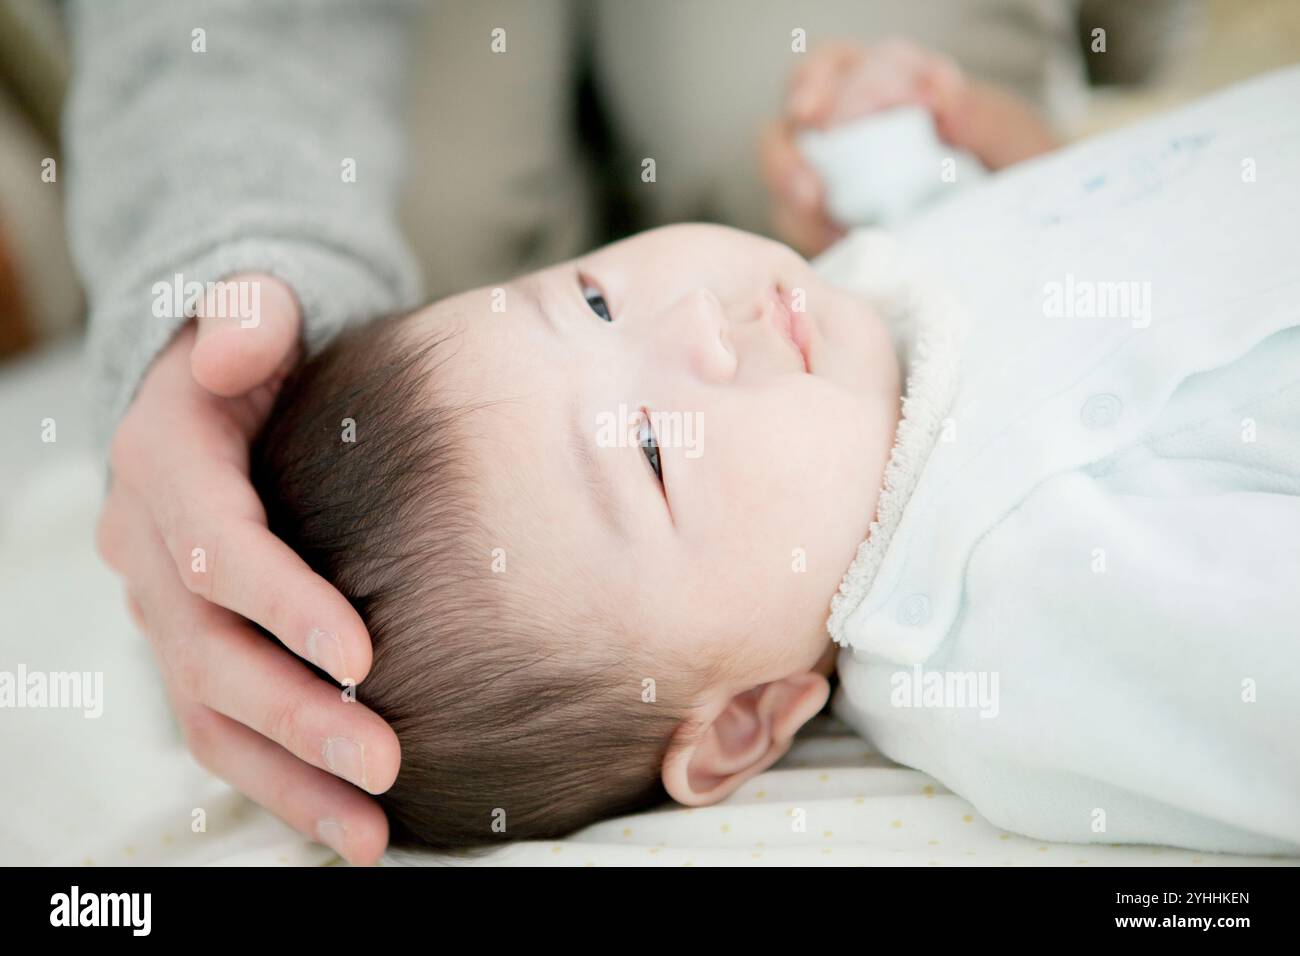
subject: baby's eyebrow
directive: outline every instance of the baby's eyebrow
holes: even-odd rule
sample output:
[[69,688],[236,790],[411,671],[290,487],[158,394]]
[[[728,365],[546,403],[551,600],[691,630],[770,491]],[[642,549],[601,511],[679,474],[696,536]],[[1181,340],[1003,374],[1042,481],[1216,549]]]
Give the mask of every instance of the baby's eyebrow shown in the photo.
[[575,399],[571,406],[568,443],[572,456],[578,464],[578,471],[591,491],[597,508],[607,526],[620,538],[626,538],[622,508],[618,496],[614,494],[610,476],[602,461],[598,461],[593,448],[591,433],[582,428],[579,404]]

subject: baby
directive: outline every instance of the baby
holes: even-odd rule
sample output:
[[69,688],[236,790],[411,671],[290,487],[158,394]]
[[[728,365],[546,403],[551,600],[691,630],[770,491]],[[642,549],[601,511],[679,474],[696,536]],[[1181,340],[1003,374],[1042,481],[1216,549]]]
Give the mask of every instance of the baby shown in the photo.
[[855,233],[812,266],[781,244],[718,226],[686,225],[653,230],[504,285],[465,293],[343,335],[289,379],[255,455],[254,472],[273,529],[354,602],[370,629],[376,656],[358,697],[392,723],[403,745],[401,773],[383,800],[397,841],[450,849],[565,835],[591,822],[672,799],[691,806],[717,802],[780,758],[801,726],[825,707],[838,672],[835,711],[892,758],[932,773],[1000,826],[1049,840],[1162,843],[1243,852],[1294,852],[1300,845],[1300,651],[1295,581],[1300,579],[1300,324],[1294,302],[1300,195],[1293,179],[1245,191],[1234,175],[1239,156],[1279,170],[1300,143],[1300,120],[1279,120],[1274,107],[1300,94],[1300,71],[1290,71],[1129,132],[1022,167],[883,236]]
[[783,756],[797,730],[827,704],[835,650],[826,631],[827,602],[867,531],[899,415],[900,372],[882,321],[863,300],[825,283],[801,257],[776,242],[717,226],[684,225],[648,232],[496,288],[471,291],[340,337],[289,382],[259,452],[256,471],[273,529],[353,600],[370,627],[376,658],[357,696],[392,723],[403,745],[401,773],[384,800],[398,838],[449,849],[509,838],[558,837],[594,820],[672,799],[691,805],[714,803]]

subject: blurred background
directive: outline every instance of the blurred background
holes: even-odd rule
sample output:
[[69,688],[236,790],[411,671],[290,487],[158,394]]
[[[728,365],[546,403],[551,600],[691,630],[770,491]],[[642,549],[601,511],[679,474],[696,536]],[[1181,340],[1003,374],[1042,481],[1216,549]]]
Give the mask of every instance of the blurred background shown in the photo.
[[[0,0],[0,382],[18,359],[52,345],[69,346],[82,332],[86,307],[68,251],[63,225],[59,111],[69,76],[69,55],[63,29],[64,7],[56,0]],[[1073,139],[1121,126],[1249,76],[1300,61],[1300,2],[1289,0],[1186,0],[1172,20],[1164,0],[1131,0],[1132,23],[1141,25],[1144,9],[1161,13],[1151,26],[1167,33],[1156,41],[1170,48],[1155,70],[1148,63],[1126,64],[1113,52],[1102,70],[1083,53],[1093,85],[1085,102],[1065,125],[1064,132]],[[606,234],[628,220],[615,207],[606,212]],[[56,181],[42,181],[43,162],[55,160]],[[437,4],[439,15],[455,16],[456,3]],[[437,235],[412,238],[416,242],[436,243]],[[417,129],[414,138],[417,149],[422,137]],[[1059,0],[1062,8],[1075,6],[1067,0]]]

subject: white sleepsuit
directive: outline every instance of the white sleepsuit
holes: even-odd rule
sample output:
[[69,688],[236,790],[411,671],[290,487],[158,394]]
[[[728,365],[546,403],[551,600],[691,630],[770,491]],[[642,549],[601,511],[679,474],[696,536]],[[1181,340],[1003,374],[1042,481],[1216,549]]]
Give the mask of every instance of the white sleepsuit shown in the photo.
[[835,710],[891,758],[933,774],[1001,827],[1044,839],[1076,842],[1157,843],[1244,853],[1300,853],[1300,108],[1300,70],[1290,68],[1145,124],[1028,163],[931,209],[893,235],[858,231],[818,262],[828,278],[875,298],[893,324],[909,374],[904,415],[876,522],[833,602],[828,628],[842,649]]

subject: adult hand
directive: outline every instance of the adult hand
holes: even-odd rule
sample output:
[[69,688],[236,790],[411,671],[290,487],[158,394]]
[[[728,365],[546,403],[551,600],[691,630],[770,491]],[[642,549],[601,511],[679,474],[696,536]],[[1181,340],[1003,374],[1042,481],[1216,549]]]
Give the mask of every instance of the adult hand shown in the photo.
[[[110,453],[112,485],[97,528],[97,545],[104,560],[123,577],[132,614],[155,648],[168,695],[190,751],[200,764],[313,840],[328,844],[353,864],[376,862],[388,843],[385,813],[368,793],[382,793],[394,783],[401,755],[396,735],[383,719],[316,675],[293,655],[311,661],[341,683],[361,681],[370,668],[372,648],[365,626],[348,601],[267,529],[264,509],[249,480],[249,447],[268,415],[281,382],[298,358],[299,308],[287,285],[269,276],[244,275],[227,282],[260,282],[260,321],[252,328],[218,317],[211,301],[156,359],[113,437]],[[248,625],[253,620],[279,638],[280,648]]]
[[797,147],[796,134],[803,128],[830,128],[876,111],[907,104],[925,105],[935,117],[938,134],[953,143],[966,86],[961,70],[950,59],[898,39],[870,47],[848,42],[828,43],[811,52],[789,83],[784,114],[764,127],[760,143],[760,167],[772,201],[772,224],[781,238],[808,257],[820,253],[844,235],[844,229],[827,213],[824,184]]

